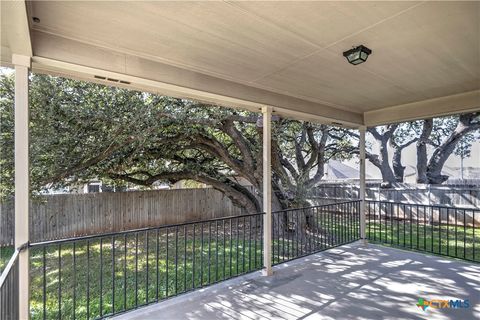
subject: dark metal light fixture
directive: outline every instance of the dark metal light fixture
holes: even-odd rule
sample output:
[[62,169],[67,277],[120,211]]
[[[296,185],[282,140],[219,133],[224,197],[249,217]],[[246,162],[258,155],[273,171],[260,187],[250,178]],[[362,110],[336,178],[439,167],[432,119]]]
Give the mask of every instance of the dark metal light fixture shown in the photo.
[[366,61],[368,57],[372,52],[370,49],[362,45],[361,45],[344,52],[343,51],[343,55],[347,60],[350,64],[357,65],[362,63]]

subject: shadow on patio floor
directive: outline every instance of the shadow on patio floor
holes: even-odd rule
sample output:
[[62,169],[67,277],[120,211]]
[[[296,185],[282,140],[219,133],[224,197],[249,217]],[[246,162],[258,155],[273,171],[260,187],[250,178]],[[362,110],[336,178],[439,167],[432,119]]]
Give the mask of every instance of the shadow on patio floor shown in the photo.
[[[124,314],[115,319],[223,319],[397,319],[480,319],[480,265],[370,244],[366,247],[357,242],[277,266],[273,277],[262,277],[258,272],[154,305]],[[419,298],[430,300],[435,299],[470,299],[470,307],[458,309],[435,309],[429,308],[425,311],[416,306]]]

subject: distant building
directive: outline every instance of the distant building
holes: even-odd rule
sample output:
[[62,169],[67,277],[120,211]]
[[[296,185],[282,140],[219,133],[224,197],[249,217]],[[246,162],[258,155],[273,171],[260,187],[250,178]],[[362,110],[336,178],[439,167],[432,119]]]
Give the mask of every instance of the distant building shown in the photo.
[[[344,163],[337,160],[331,160],[325,164],[325,174],[322,180],[331,181],[339,181],[344,182],[351,181],[355,181],[360,179],[360,173],[359,169]],[[366,173],[366,179],[370,180],[375,178]]]
[[[442,172],[442,174],[449,176],[449,178],[444,184],[463,184],[480,185],[480,168],[471,166],[465,167],[451,166],[444,165]],[[416,184],[417,173],[416,166],[411,166],[406,166],[405,173],[404,182],[409,183]],[[463,175],[461,174],[463,169]]]

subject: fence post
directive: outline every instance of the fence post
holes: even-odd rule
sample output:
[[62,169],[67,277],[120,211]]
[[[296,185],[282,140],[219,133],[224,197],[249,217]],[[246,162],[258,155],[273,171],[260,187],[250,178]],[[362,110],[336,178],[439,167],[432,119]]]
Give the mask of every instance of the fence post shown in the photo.
[[262,122],[263,120],[263,209],[264,213],[263,237],[264,264],[263,275],[269,276],[273,274],[272,269],[272,258],[271,254],[272,246],[272,207],[271,194],[272,190],[271,185],[271,127],[272,107],[266,106],[262,108],[263,117]]
[[[15,127],[14,137],[15,157],[14,155],[15,179],[15,239],[14,243],[16,248],[22,247],[29,242],[29,113],[28,98],[30,57],[13,54],[12,61],[15,67],[15,94],[14,117]],[[29,251],[27,245],[19,254],[18,267],[19,277],[18,295],[19,309],[19,319],[29,319]]]
[[359,149],[360,161],[360,201],[361,199],[360,208],[360,237],[363,241],[364,244],[367,244],[366,233],[366,213],[365,211],[366,207],[365,203],[366,181],[366,166],[365,162],[366,158],[365,155],[366,151],[365,150],[366,146],[365,142],[365,138],[366,126],[359,126],[360,140]]

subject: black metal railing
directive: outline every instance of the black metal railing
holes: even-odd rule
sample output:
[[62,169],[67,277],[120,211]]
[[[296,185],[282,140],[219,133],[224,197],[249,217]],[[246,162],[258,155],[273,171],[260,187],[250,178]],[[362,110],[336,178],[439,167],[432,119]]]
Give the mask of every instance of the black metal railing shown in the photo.
[[402,203],[375,201],[366,201],[366,217],[367,221],[366,228],[367,238],[371,241],[416,250],[473,261],[480,262],[479,222],[480,216],[480,209]]
[[31,266],[31,296],[30,307],[32,319],[99,319],[133,309],[262,268],[263,264],[263,213],[253,214],[151,228],[31,244],[30,256]]
[[325,205],[278,211],[272,213],[272,258],[273,264],[278,264],[330,248],[351,242],[359,239],[359,225],[360,201],[356,200]]
[[0,320],[15,320],[19,318],[18,311],[18,259],[19,251],[15,250],[6,267],[3,271],[0,277]]

